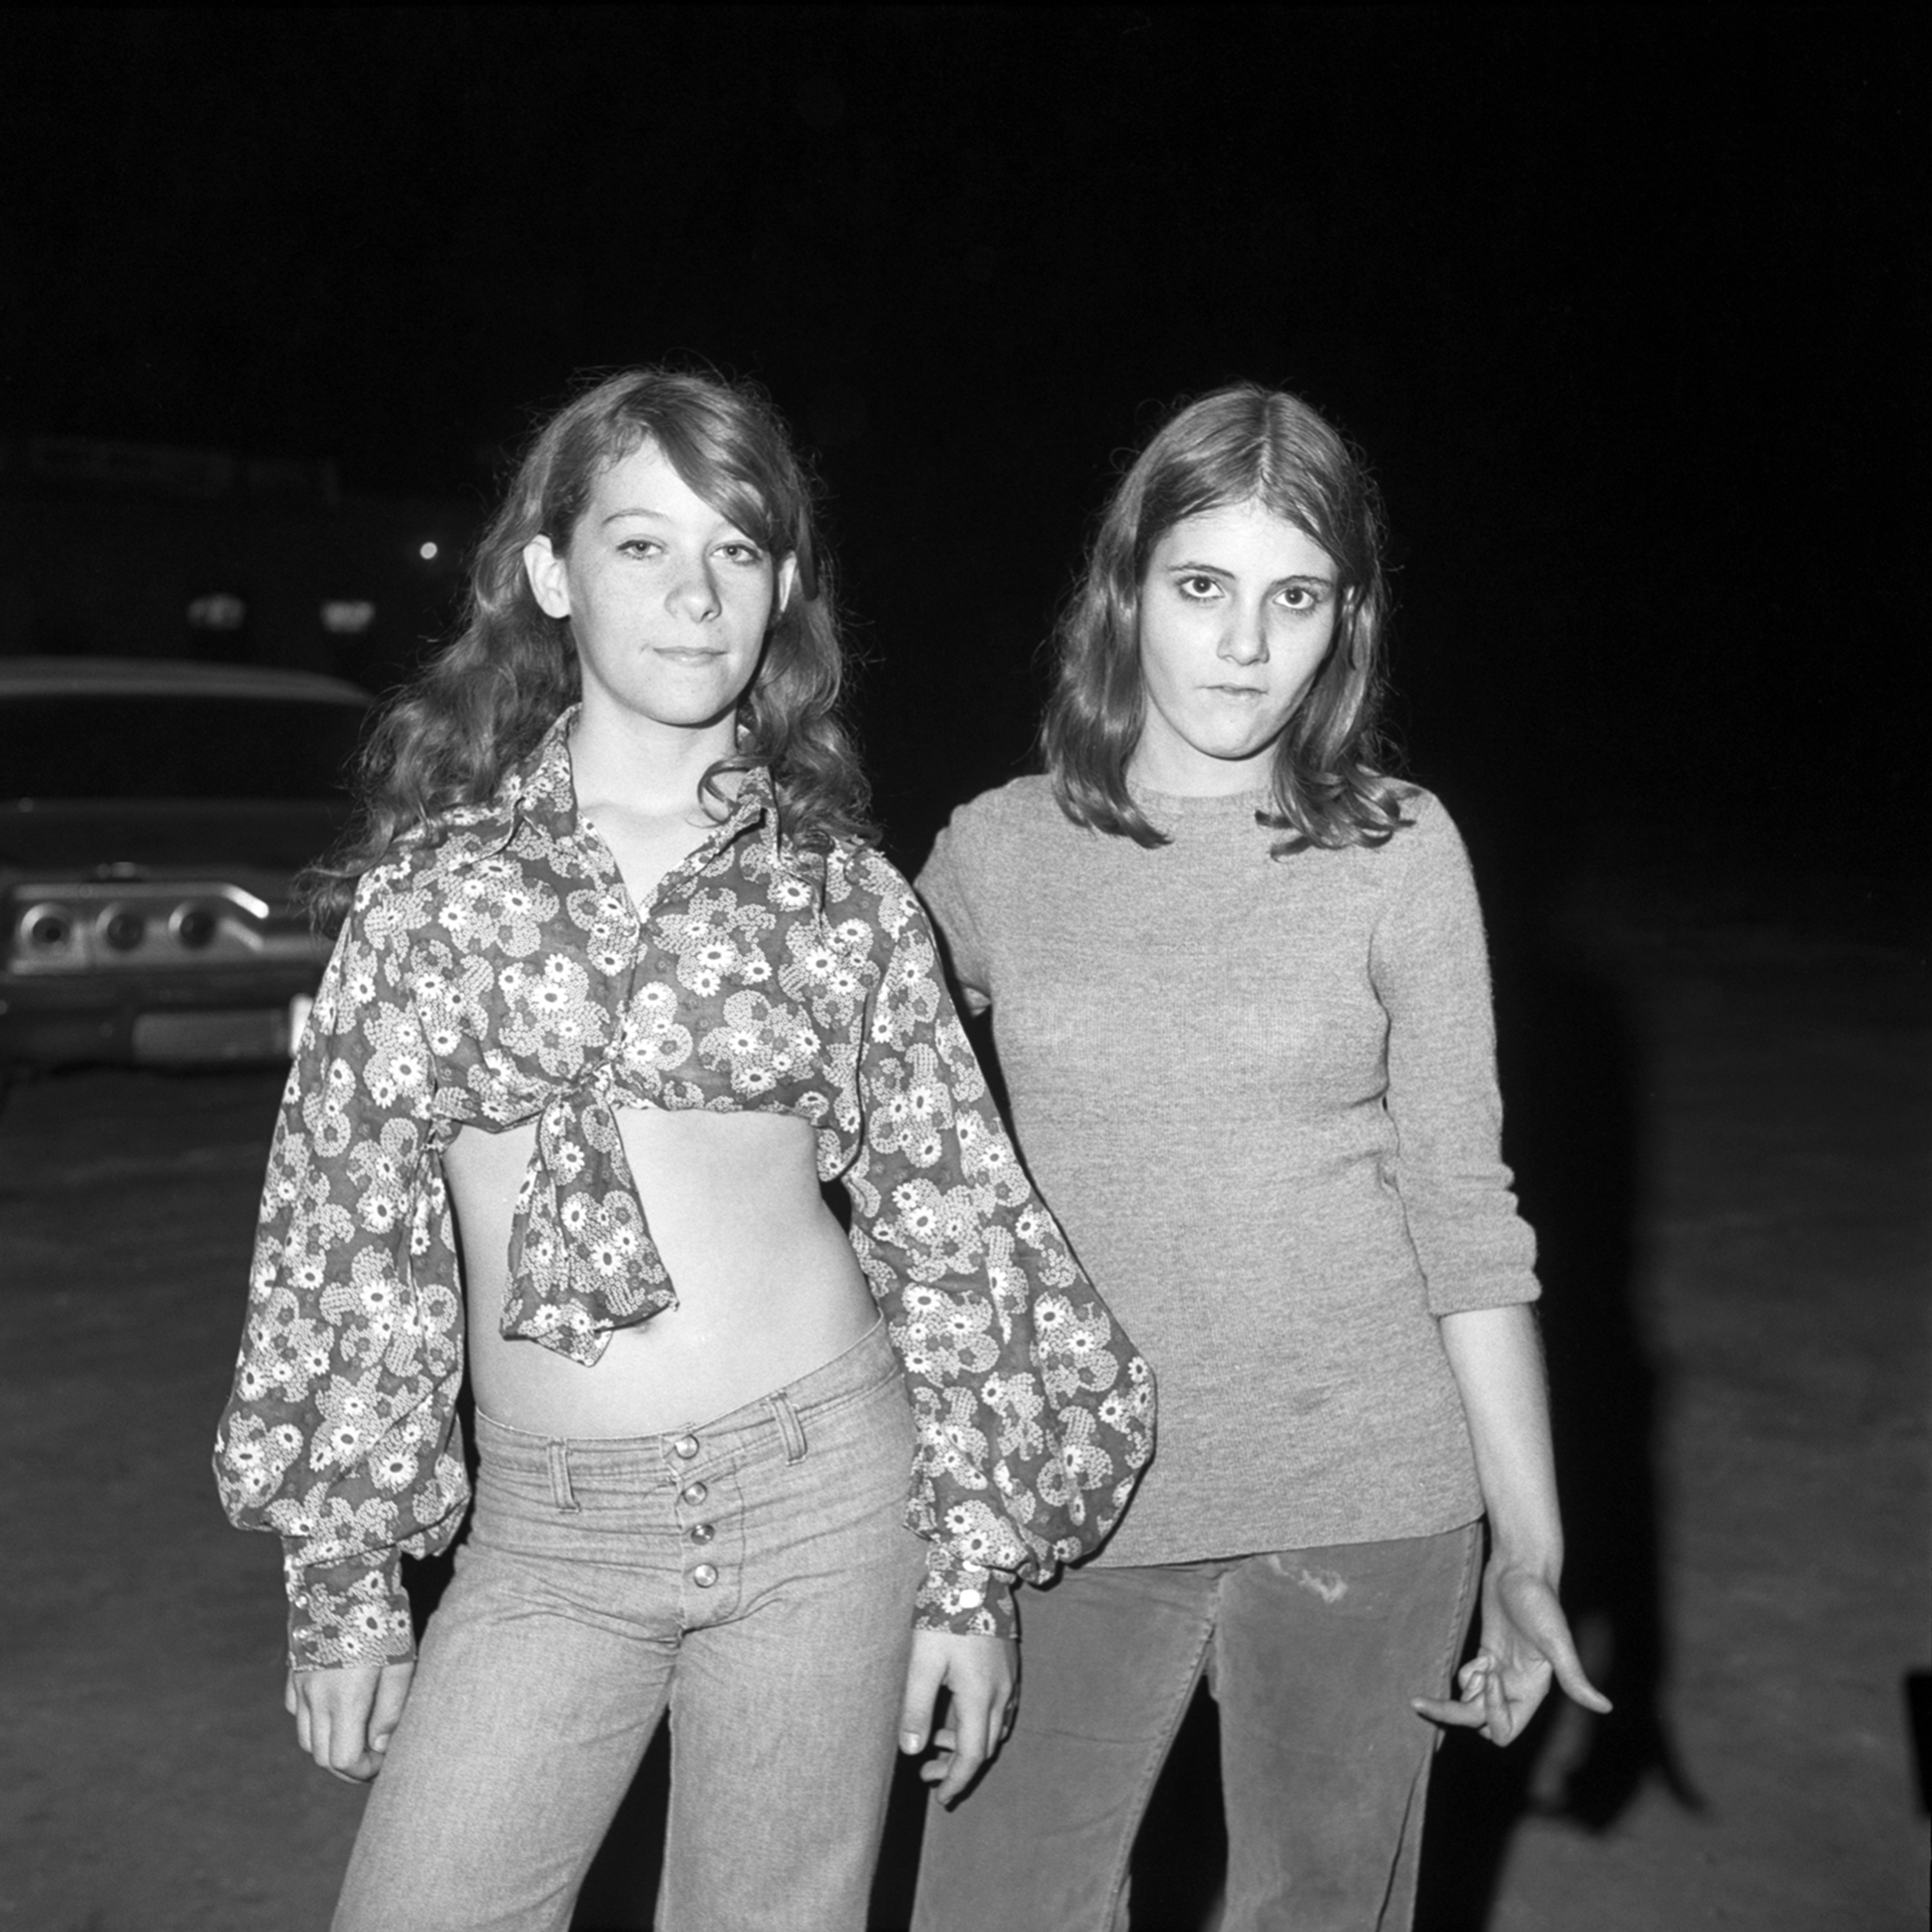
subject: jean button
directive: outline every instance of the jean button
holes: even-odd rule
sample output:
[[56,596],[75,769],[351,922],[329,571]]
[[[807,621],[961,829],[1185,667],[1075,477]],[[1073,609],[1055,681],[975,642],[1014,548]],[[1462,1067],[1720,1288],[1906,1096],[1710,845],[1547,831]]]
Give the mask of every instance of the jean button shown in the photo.
[[694,1507],[701,1504],[706,1500],[708,1493],[707,1485],[703,1481],[699,1480],[691,1483],[682,1490],[680,1498],[684,1504]]
[[718,1572],[715,1567],[706,1561],[695,1566],[691,1573],[693,1582],[700,1588],[710,1588],[717,1582]]
[[689,1529],[689,1539],[696,1544],[706,1544],[713,1540],[715,1533],[714,1525],[709,1522],[698,1522]]
[[672,1445],[675,1454],[686,1461],[698,1455],[700,1446],[698,1441],[694,1436],[686,1435],[677,1439]]

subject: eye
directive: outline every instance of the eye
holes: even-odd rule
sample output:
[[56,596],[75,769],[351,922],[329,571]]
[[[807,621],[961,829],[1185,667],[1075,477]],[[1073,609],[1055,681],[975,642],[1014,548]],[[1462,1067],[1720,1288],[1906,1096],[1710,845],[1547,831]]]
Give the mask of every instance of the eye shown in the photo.
[[634,536],[620,540],[616,547],[620,553],[639,558],[643,558],[658,552],[662,546],[655,539],[643,536]]
[[1182,596],[1191,601],[1203,602],[1212,600],[1221,594],[1221,585],[1215,577],[1202,572],[1188,572],[1176,578],[1176,586]]
[[1321,586],[1302,583],[1292,583],[1284,586],[1279,595],[1279,600],[1292,610],[1299,612],[1313,611],[1324,601],[1325,593]]
[[761,547],[747,539],[732,539],[719,546],[720,553],[725,555],[735,562],[751,565],[762,563],[765,559],[765,553]]

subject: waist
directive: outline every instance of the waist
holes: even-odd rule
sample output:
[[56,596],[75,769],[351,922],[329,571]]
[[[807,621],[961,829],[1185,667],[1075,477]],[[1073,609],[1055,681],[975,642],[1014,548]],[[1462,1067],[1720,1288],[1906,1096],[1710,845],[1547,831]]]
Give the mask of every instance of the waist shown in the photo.
[[882,1315],[863,1334],[814,1367],[718,1415],[695,1418],[680,1427],[625,1436],[554,1434],[522,1427],[490,1416],[480,1398],[475,1415],[475,1439],[483,1464],[534,1474],[550,1469],[554,1448],[568,1449],[572,1468],[619,1478],[667,1470],[676,1475],[691,1457],[690,1444],[700,1441],[706,1455],[751,1452],[770,1440],[784,1441],[790,1421],[820,1420],[902,1378],[903,1370]]

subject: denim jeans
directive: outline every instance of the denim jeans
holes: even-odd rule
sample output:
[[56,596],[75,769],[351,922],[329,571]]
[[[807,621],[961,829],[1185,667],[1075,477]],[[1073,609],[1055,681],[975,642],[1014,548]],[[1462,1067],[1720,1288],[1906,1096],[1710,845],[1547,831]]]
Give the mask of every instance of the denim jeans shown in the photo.
[[980,1783],[951,1811],[929,1807],[913,1932],[1127,1932],[1129,1855],[1151,1792],[1202,1674],[1218,1700],[1230,1860],[1220,1932],[1398,1932],[1412,1923],[1423,1804],[1437,1734],[1408,1704],[1412,1695],[1445,1695],[1466,1629],[1479,1572],[1480,1524],[1429,1537],[1313,1548],[1162,1566],[1083,1567],[1021,1597],[1023,1680],[1016,1728]]
[[404,1715],[370,1798],[337,1914],[336,1932],[529,1932],[564,1927],[592,1857],[667,1706],[672,1742],[672,1797],[656,1924],[664,1932],[861,1932],[888,1792],[923,1544],[903,1523],[914,1434],[900,1366],[881,1324],[841,1356],[774,1394],[680,1436],[552,1442],[477,1418],[481,1467],[474,1515],[446,1597],[431,1620]]

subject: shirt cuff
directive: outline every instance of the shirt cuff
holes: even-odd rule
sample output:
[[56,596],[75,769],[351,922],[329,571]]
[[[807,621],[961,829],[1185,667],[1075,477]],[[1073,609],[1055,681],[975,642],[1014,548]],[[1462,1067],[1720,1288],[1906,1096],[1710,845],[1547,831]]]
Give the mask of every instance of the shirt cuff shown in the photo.
[[302,1567],[285,1545],[285,1573],[290,1606],[289,1649],[291,1667],[299,1671],[402,1662],[416,1655],[409,1599],[401,1581],[399,1552],[393,1548],[337,1563]]
[[1012,1581],[1004,1573],[965,1561],[947,1544],[929,1541],[927,1548],[927,1572],[916,1599],[915,1627],[957,1634],[1014,1638],[1018,1635]]

